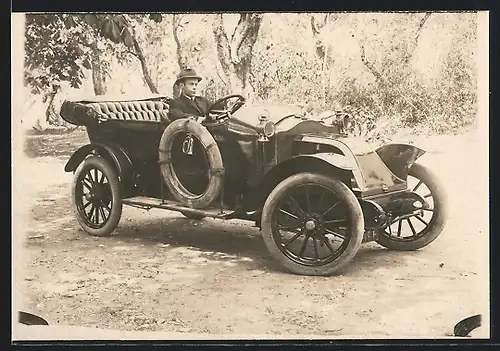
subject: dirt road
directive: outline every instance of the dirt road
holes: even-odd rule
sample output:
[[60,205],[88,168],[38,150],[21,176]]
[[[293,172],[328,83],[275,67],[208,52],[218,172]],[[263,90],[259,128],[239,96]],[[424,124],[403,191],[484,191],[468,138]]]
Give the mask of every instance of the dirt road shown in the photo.
[[223,334],[288,335],[297,339],[302,335],[315,335],[336,338],[351,336],[376,338],[421,337],[438,337],[449,335],[460,319],[486,311],[488,295],[488,231],[486,166],[481,161],[481,144],[473,134],[427,140],[428,144],[440,148],[443,154],[422,157],[421,162],[430,165],[444,182],[449,195],[450,218],[443,234],[431,245],[417,252],[391,252],[375,244],[365,244],[355,259],[340,275],[326,278],[297,276],[283,272],[268,254],[258,230],[249,223],[236,221],[226,222],[210,219],[199,221],[189,220],[176,213],[157,210],[146,211],[125,206],[121,222],[114,236],[107,238],[90,237],[80,229],[70,207],[69,186],[71,178],[63,169],[66,156],[28,158],[22,163],[23,181],[17,191],[14,241],[22,244],[14,254],[18,283],[15,297],[24,309],[39,314],[53,324],[119,329],[191,333],[207,333],[216,338]]

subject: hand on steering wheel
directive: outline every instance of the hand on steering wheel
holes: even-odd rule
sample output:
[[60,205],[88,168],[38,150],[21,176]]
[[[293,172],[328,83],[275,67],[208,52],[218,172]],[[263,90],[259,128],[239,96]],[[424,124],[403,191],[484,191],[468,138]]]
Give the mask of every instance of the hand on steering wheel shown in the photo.
[[[242,95],[238,94],[232,94],[221,98],[215,101],[209,108],[208,114],[209,118],[216,121],[226,118],[231,118],[231,115],[244,105],[246,99]],[[223,103],[235,98],[237,99],[235,103],[228,109],[222,108],[224,109],[216,108],[219,105],[223,105]],[[215,114],[217,116],[212,117],[211,114]]]

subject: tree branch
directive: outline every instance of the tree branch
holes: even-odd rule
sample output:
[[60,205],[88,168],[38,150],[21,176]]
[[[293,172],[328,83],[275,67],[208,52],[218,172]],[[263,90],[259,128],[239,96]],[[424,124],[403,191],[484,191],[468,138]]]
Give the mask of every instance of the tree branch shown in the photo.
[[137,54],[134,52],[129,50],[125,50],[125,52],[130,54],[136,57],[137,58],[139,58]]
[[316,23],[314,15],[311,15],[310,20],[311,27],[314,38],[315,37],[321,32],[316,24]]
[[160,92],[158,90],[151,78],[145,57],[144,56],[139,44],[136,39],[134,35],[132,36],[134,49],[141,64],[144,79],[146,82],[152,93],[157,94]]
[[375,77],[379,82],[383,82],[385,81],[381,74],[380,73],[374,66],[373,64],[368,61],[366,57],[365,50],[364,46],[361,43],[360,48],[361,60],[363,63],[368,69]]
[[417,29],[415,39],[414,38],[415,46],[419,43],[418,42],[422,29],[426,22],[432,14],[432,12],[427,12],[421,20]]
[[[313,36],[316,40],[316,54],[319,59],[324,60],[327,49],[323,39],[322,31],[328,26],[332,17],[332,13],[326,13],[319,23],[316,20],[315,14],[310,16],[310,22]],[[333,21],[338,20],[338,15],[333,15]]]
[[413,56],[416,49],[418,45],[419,38],[426,22],[432,14],[431,12],[427,12],[424,16],[420,21],[416,30],[414,39],[411,45],[403,59],[404,64],[408,64]]

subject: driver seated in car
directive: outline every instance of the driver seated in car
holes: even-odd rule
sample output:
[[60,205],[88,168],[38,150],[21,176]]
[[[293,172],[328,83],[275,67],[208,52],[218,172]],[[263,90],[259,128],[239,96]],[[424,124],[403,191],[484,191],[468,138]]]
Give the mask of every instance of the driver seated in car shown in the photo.
[[204,97],[196,95],[198,83],[203,79],[197,75],[195,69],[187,68],[182,70],[177,76],[177,79],[175,83],[180,89],[180,94],[177,98],[173,99],[169,102],[170,108],[169,113],[169,117],[172,121],[181,118],[194,118],[199,122],[203,122],[208,113],[211,103]]

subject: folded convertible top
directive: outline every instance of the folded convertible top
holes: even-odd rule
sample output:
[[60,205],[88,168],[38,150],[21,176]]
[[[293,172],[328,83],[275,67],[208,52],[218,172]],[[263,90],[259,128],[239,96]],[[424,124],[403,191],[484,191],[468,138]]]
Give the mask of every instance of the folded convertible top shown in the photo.
[[92,99],[75,101],[69,100],[64,101],[61,107],[60,115],[66,122],[76,125],[90,126],[106,120],[140,121],[145,122],[160,122],[165,119],[168,119],[167,115],[169,108],[169,104],[170,98],[160,95],[155,95],[146,97],[130,99],[123,96],[113,99],[109,96],[93,97]]

